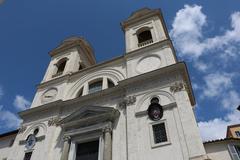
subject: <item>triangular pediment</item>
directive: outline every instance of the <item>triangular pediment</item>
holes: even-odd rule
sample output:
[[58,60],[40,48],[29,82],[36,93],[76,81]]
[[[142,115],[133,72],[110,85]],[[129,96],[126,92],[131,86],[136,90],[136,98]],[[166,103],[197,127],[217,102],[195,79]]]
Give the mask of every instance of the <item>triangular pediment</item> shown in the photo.
[[77,110],[72,112],[70,115],[64,118],[59,123],[65,126],[71,126],[76,124],[80,125],[81,123],[90,124],[96,123],[109,120],[109,121],[113,121],[115,118],[115,117],[119,115],[119,111],[111,107],[93,106],[84,106]]

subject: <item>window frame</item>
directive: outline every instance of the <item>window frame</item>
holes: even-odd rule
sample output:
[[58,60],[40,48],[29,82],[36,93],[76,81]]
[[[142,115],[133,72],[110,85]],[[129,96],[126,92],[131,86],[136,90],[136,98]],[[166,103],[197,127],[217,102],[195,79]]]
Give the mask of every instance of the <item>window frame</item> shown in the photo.
[[240,156],[238,155],[238,151],[236,150],[236,146],[240,146],[238,145],[237,145],[233,143],[234,144],[228,144],[228,150],[230,154],[232,159],[235,160],[240,160]]
[[24,155],[23,160],[27,160],[25,159],[27,154],[31,153],[30,158],[29,160],[31,160],[33,153],[33,149],[25,151]]
[[99,141],[98,154],[98,160],[103,160],[104,145],[104,141],[103,134],[96,134],[98,133],[94,134],[90,136],[89,135],[87,136],[79,136],[75,137],[72,139],[71,140],[70,149],[68,157],[69,160],[76,160],[77,146],[80,142],[81,143],[89,142],[97,140]]
[[[103,78],[98,78],[100,79],[95,79],[94,81],[90,81],[88,84],[88,94],[92,94],[103,90]],[[99,83],[99,85],[101,81],[101,89],[99,90],[93,91],[95,92],[90,92],[91,88],[90,90],[91,87],[90,86],[96,83]]]
[[[171,144],[169,133],[167,122],[167,120],[165,119],[161,119],[163,120],[156,121],[149,123],[149,129],[150,139],[151,147],[154,148],[167,145]],[[163,123],[164,123],[165,127],[166,137],[167,135],[167,141],[158,143],[155,143],[155,141],[153,129],[153,125],[159,124]]]
[[235,131],[236,137],[240,137],[240,131]]
[[[64,57],[60,59],[53,65],[55,65],[54,74],[53,73],[52,78],[59,77],[57,76],[63,75],[66,70],[68,60],[70,60],[66,57]],[[62,71],[63,72],[59,72],[59,66],[62,64],[65,63],[64,67]]]

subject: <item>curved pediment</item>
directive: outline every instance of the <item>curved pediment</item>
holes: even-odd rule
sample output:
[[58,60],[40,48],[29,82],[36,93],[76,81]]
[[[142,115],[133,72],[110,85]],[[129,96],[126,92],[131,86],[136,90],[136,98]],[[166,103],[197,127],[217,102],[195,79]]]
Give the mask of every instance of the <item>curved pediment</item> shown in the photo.
[[72,112],[71,114],[64,118],[59,122],[62,127],[66,129],[67,128],[71,128],[76,126],[80,127],[85,126],[92,125],[100,123],[109,121],[114,122],[118,117],[120,113],[118,110],[111,107],[93,106],[84,106],[77,110]]

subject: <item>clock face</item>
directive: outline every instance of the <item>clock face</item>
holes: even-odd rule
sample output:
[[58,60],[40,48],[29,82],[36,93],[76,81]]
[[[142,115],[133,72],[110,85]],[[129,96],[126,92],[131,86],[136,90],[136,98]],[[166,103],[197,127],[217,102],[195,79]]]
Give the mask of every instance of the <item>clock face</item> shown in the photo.
[[42,102],[45,103],[50,102],[54,100],[57,94],[57,89],[55,88],[54,88],[47,90],[44,94],[43,92],[42,98]]
[[26,143],[25,147],[28,149],[32,149],[34,146],[36,142],[36,137],[35,136],[31,134],[32,135],[29,135],[26,141]]

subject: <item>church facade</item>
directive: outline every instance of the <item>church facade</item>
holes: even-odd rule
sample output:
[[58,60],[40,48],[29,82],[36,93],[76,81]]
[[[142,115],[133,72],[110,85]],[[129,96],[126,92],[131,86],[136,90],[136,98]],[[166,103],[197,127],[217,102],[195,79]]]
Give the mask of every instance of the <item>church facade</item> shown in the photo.
[[126,54],[105,62],[97,64],[91,45],[82,37],[72,37],[65,40],[56,48],[50,52],[51,59],[43,80],[37,87],[36,93],[30,109],[20,112],[19,115],[23,120],[19,130],[14,132],[16,136],[4,135],[5,139],[0,141],[0,159],[15,160],[138,160],[158,159],[163,160],[201,160],[208,159],[200,135],[193,110],[194,110],[195,101],[187,68],[185,63],[178,61],[160,10],[155,10],[144,8],[131,14],[129,18],[120,24],[125,35]]

